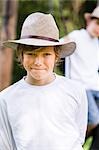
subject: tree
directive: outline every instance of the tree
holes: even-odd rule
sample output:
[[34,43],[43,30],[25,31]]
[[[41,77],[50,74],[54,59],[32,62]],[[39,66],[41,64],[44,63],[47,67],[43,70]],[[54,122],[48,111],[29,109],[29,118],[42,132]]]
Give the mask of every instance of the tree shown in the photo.
[[[0,39],[2,42],[7,40],[10,39],[14,39],[15,37],[16,27],[17,15],[18,1],[16,0],[6,0],[2,1],[2,16],[0,18],[2,21],[1,27],[0,30],[1,35]],[[0,91],[4,89],[5,88],[10,85],[11,81],[12,68],[13,56],[13,50],[9,48],[5,48],[1,46],[0,49]]]

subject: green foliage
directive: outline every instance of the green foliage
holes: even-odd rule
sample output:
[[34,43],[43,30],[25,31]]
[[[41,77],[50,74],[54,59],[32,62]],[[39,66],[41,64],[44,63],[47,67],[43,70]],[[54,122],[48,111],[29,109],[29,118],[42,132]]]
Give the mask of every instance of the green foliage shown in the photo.
[[84,150],[90,150],[90,146],[92,141],[92,137],[89,137],[84,145]]

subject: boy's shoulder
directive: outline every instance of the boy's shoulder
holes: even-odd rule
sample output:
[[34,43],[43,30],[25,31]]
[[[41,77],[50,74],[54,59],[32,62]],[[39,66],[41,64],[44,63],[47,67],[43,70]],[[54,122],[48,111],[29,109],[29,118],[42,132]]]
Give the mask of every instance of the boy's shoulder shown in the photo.
[[14,94],[14,91],[18,90],[18,89],[21,84],[22,79],[20,80],[6,88],[0,92],[0,97],[6,97],[12,94],[13,92]]
[[[85,42],[85,38],[86,39],[88,35],[86,31],[86,29],[82,28],[83,29],[75,30],[73,31],[68,34],[68,37],[76,42],[76,44],[82,43],[80,42]],[[79,45],[77,45],[77,46],[78,46]]]
[[59,78],[62,80],[60,82],[66,86],[66,85],[72,88],[73,89],[77,89],[81,88],[85,89],[84,85],[80,82],[81,81],[71,79],[66,77],[67,76],[62,76],[58,75],[58,79]]
[[80,81],[67,78],[68,77],[61,76],[60,79],[61,77],[60,84],[61,89],[67,93],[69,94],[67,95],[70,95],[73,99],[74,97],[74,99],[77,103],[81,104],[83,98],[83,101],[86,101],[86,90],[84,86]]

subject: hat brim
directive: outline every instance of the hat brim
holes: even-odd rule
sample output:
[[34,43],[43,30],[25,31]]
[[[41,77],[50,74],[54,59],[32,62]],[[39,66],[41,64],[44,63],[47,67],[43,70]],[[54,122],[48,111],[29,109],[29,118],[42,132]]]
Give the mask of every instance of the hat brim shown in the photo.
[[47,40],[31,38],[27,38],[27,39],[11,40],[10,40],[3,42],[4,47],[8,47],[13,49],[16,50],[18,45],[18,44],[22,44],[34,46],[60,46],[60,58],[65,58],[67,56],[71,55],[74,51],[76,47],[76,43],[75,42],[68,39],[66,40],[68,41],[63,41],[59,40],[59,42],[47,41]]

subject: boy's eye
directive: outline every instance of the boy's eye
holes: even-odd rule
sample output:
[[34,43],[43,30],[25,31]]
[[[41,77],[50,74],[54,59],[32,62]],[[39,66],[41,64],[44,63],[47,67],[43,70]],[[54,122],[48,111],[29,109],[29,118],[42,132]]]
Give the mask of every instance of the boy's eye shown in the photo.
[[36,56],[36,54],[34,53],[26,53],[26,55]]
[[43,55],[47,56],[52,55],[50,53],[46,53]]
[[27,55],[32,55],[32,53],[27,53]]

